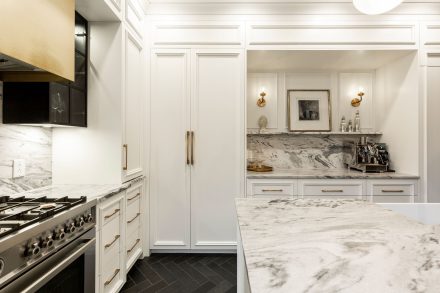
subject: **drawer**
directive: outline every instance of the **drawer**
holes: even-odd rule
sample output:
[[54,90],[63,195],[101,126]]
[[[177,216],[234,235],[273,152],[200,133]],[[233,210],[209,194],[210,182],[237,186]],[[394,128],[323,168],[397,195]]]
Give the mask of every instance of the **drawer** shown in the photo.
[[414,196],[373,196],[372,199],[373,202],[378,203],[413,203],[414,201]]
[[416,195],[416,182],[409,182],[405,183],[401,182],[394,182],[396,183],[390,182],[382,183],[376,182],[372,182],[370,190],[371,190],[370,195],[377,196],[411,196]]
[[120,267],[119,257],[114,257],[112,262],[110,262],[106,268],[104,268],[103,274],[102,274],[100,279],[101,285],[101,292],[105,292],[107,293],[114,292],[118,292],[120,288],[122,285],[124,276],[123,275],[123,271],[121,265]]
[[110,222],[104,226],[101,232],[102,237],[101,248],[104,252],[107,250],[117,242],[119,242],[121,237],[120,224],[120,217],[116,217]]
[[335,180],[313,181],[301,181],[299,184],[300,191],[300,195],[304,197],[311,197],[316,196],[334,198],[342,197],[346,198],[362,198],[364,186],[363,182],[355,180],[345,181]]
[[101,227],[103,227],[114,219],[120,217],[122,212],[122,202],[120,196],[117,200],[112,202],[105,206],[100,208],[100,215],[101,215],[100,219]]
[[127,219],[127,235],[131,235],[136,229],[139,229],[140,225],[140,213],[138,213],[132,218]]
[[141,232],[139,227],[137,227],[137,229],[133,231],[133,233],[128,236],[126,240],[126,266],[127,270],[135,263],[139,256],[142,252],[142,241]]
[[127,202],[127,213],[126,211],[127,216],[127,220],[132,219],[138,214],[140,214],[141,211],[140,206],[140,198],[138,197],[129,202]]
[[248,180],[248,195],[251,196],[263,197],[268,196],[266,197],[279,196],[285,196],[290,197],[295,196],[296,192],[296,186],[294,181],[288,180]]

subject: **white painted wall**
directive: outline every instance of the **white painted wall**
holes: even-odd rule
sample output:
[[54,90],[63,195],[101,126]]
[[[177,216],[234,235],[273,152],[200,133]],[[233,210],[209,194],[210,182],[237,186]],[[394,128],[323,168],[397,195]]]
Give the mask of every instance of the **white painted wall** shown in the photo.
[[376,125],[380,125],[383,135],[381,141],[387,143],[391,156],[392,168],[400,172],[414,174],[419,174],[419,72],[418,57],[417,53],[412,53],[404,57],[399,59],[377,70],[376,75],[376,94],[375,113]]

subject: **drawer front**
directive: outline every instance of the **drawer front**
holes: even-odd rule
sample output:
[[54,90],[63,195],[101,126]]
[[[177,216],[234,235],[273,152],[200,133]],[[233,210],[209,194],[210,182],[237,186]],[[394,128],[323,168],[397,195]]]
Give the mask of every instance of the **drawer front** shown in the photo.
[[103,206],[105,207],[100,207],[100,223],[101,227],[103,227],[114,219],[120,217],[122,213],[122,202],[119,197],[114,201],[113,201],[107,205]]
[[114,257],[112,261],[107,264],[108,266],[104,268],[103,274],[101,276],[100,280],[101,292],[105,292],[107,293],[114,292],[118,292],[123,282],[123,277],[124,279],[122,267],[120,266],[119,257]]
[[110,222],[104,226],[101,232],[102,237],[101,248],[104,252],[104,253],[110,248],[118,242],[119,244],[121,236],[120,225],[120,217],[116,217],[118,218],[115,218]]
[[131,235],[134,231],[140,227],[140,213],[138,213],[132,218],[127,219],[127,230],[126,234],[129,235]]
[[140,227],[138,227],[127,237],[126,244],[126,253],[128,258],[141,248],[141,244]]
[[133,219],[136,215],[140,214],[141,211],[140,206],[140,198],[136,198],[129,202],[127,202],[127,220]]
[[357,198],[362,198],[363,192],[363,183],[359,181],[348,182],[332,181],[325,181],[313,182],[308,181],[300,183],[301,196],[306,197],[311,197],[316,196],[334,198],[340,197]]
[[295,186],[294,182],[290,181],[261,181],[249,181],[248,191],[248,195],[253,196],[259,196],[263,197],[268,196],[268,197],[275,196],[294,196],[296,192],[295,191]]
[[414,201],[414,196],[373,196],[372,199],[373,202],[378,203],[413,203]]
[[372,195],[375,196],[411,196],[415,195],[415,185],[414,183],[402,184],[374,184],[373,182],[372,187]]

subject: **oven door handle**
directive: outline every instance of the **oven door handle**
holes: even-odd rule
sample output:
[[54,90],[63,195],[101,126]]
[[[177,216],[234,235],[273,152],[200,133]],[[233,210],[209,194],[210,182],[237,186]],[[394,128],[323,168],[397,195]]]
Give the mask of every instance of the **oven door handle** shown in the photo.
[[63,270],[88,250],[91,246],[95,245],[96,238],[92,238],[78,246],[78,248],[72,251],[69,256],[64,259],[36,280],[31,284],[22,290],[21,292],[34,292],[39,289],[60,272]]

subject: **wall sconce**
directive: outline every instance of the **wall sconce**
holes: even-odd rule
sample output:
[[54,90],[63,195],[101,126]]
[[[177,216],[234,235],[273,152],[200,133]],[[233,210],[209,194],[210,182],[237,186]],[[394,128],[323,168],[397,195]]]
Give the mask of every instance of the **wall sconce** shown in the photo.
[[258,100],[257,101],[257,105],[260,107],[265,107],[266,103],[265,97],[266,95],[265,90],[263,87],[259,95],[260,96]]
[[351,101],[351,105],[354,107],[359,107],[362,101],[363,97],[365,94],[362,88],[359,88],[359,90],[357,94],[358,98],[353,98]]

